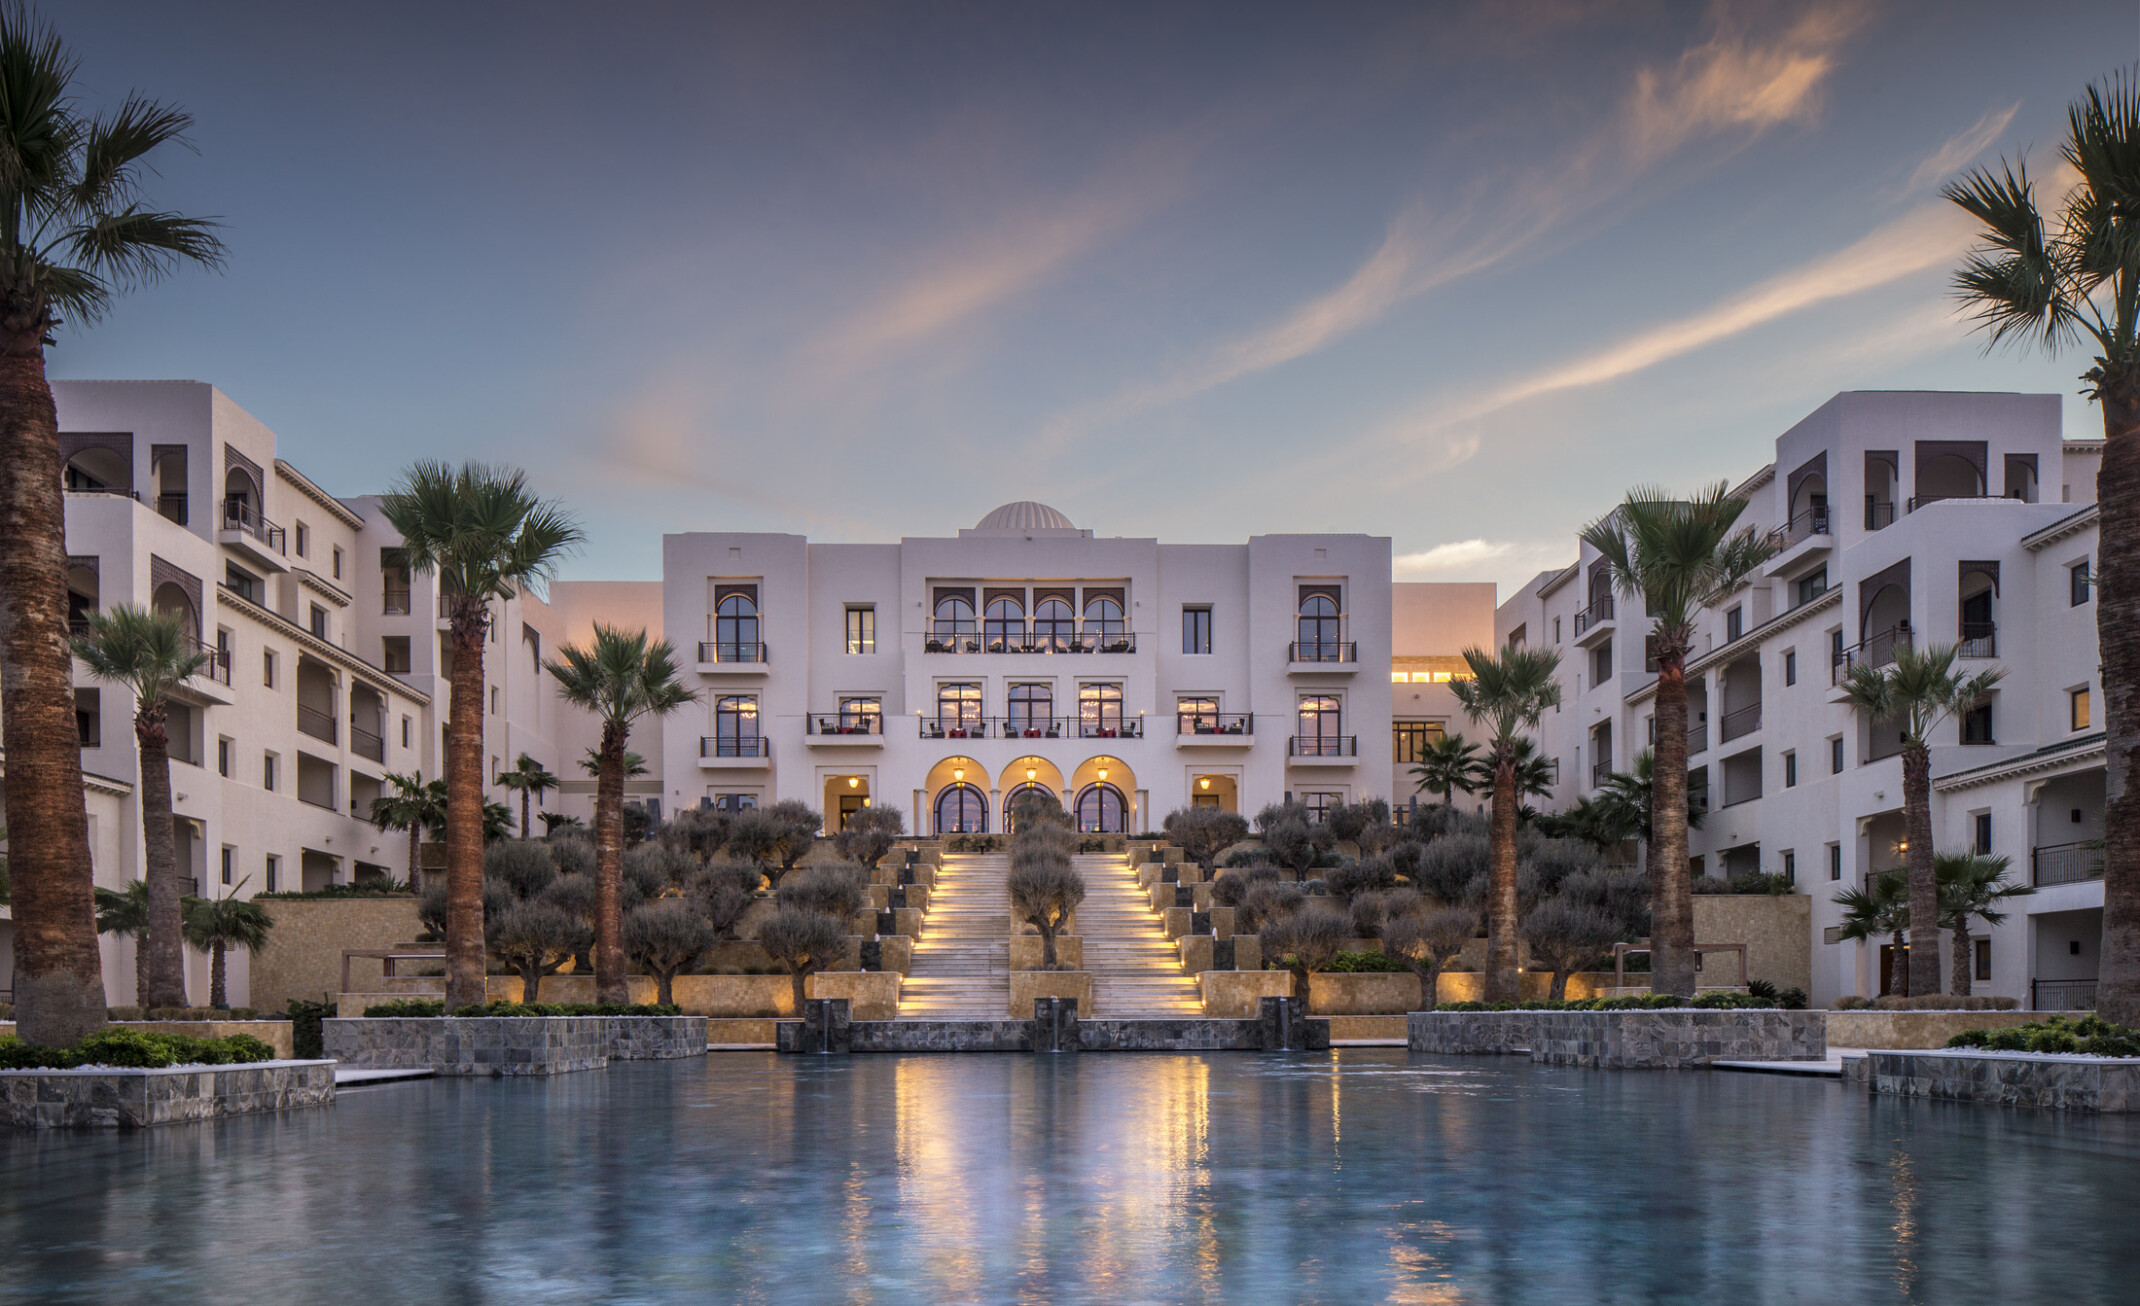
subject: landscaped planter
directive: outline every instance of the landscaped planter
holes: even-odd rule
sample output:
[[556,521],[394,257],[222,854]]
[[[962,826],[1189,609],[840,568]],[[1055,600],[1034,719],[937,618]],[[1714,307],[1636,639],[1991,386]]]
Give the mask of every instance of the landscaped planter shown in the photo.
[[809,975],[805,980],[807,998],[846,999],[850,1004],[851,1020],[888,1020],[896,1018],[902,976],[897,972],[826,971]]
[[1540,1011],[1531,1013],[1531,1060],[1551,1064],[1606,1068],[1688,1068],[1722,1060],[1825,1060],[1825,1013],[1804,1011],[1667,1009],[1643,1011]]
[[[1042,941],[1038,935],[1015,935],[1009,941],[1009,968],[1013,971],[1031,971],[1040,969],[1043,952]],[[1074,971],[1083,970],[1083,938],[1078,936],[1057,936],[1056,943],[1058,969]]]
[[1009,997],[1008,1014],[1032,1018],[1035,1000],[1044,997],[1072,998],[1077,1000],[1080,1019],[1097,1014],[1093,1000],[1093,977],[1089,971],[1014,971],[1009,974]]
[[1413,1011],[1406,1016],[1406,1041],[1410,1051],[1450,1055],[1508,1055],[1529,1053],[1534,1011],[1489,1012],[1479,1011]]
[[[1865,1056],[1868,1087],[1872,1093],[2027,1107],[2106,1113],[2140,1112],[2140,1059],[2117,1059],[2077,1055],[1961,1049],[1907,1051],[1875,1050]],[[2000,1013],[1965,1013],[1978,1016]]]
[[101,1067],[0,1072],[0,1107],[7,1125],[24,1128],[137,1128],[239,1114],[331,1105],[335,1097],[332,1060],[279,1060],[244,1064],[137,1069]]
[[1950,1037],[1965,1030],[2006,1028],[2042,1019],[2042,1013],[2027,1011],[2000,1011],[1876,1010],[1828,1011],[1826,1018],[1826,1039],[1831,1047],[1874,1049],[1943,1049]]
[[[1038,929],[1028,922],[1014,917],[1011,922],[1010,932],[1013,937],[1026,936],[1038,937]],[[1062,935],[1074,935],[1078,934],[1076,913],[1074,909],[1066,917],[1058,931]]]
[[[239,1034],[250,1035],[268,1044],[282,1061],[294,1058],[293,1026],[288,1019],[280,1020],[212,1021],[112,1021],[111,1025],[139,1030],[198,1038],[221,1038]],[[0,1038],[15,1035],[15,1024],[11,1021],[0,1021]]]
[[1254,970],[1206,970],[1198,975],[1202,996],[1204,1015],[1208,1017],[1242,1019],[1260,1016],[1262,999],[1268,997],[1288,998],[1294,995],[1295,981],[1291,971]]
[[1193,921],[1193,912],[1191,908],[1171,906],[1163,909],[1161,913],[1162,934],[1169,941],[1177,939],[1191,932]]
[[1410,973],[1318,973],[1310,976],[1310,1012],[1316,1016],[1408,1014],[1422,1006],[1422,987],[1419,977]]
[[1214,946],[1216,942],[1215,936],[1188,934],[1178,937],[1175,941],[1179,962],[1184,972],[1194,975],[1214,968]]
[[767,975],[704,975],[678,976],[672,983],[672,993],[676,1002],[687,1014],[718,1018],[796,1017],[792,978],[784,974]]
[[705,1053],[707,1024],[703,1017],[576,1016],[568,1017],[479,1017],[332,1019],[321,1022],[325,1054],[353,1068],[394,1069],[430,1068],[443,1075],[547,1075],[600,1068],[613,1059],[669,1059]]
[[[1479,971],[1445,971],[1440,975],[1437,990],[1439,1003],[1484,1000],[1484,973]],[[1612,971],[1578,972],[1570,975],[1565,994],[1565,999],[1574,1000],[1614,995]],[[1550,997],[1551,977],[1549,972],[1524,971],[1519,973],[1519,990],[1522,1001],[1544,1001]],[[1647,994],[1647,976],[1638,976],[1643,987],[1633,991]]]

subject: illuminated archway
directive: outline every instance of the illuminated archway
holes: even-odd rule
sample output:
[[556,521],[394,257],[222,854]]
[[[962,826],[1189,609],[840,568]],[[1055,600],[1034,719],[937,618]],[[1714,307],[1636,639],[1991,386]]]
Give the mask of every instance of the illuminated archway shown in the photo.
[[987,829],[987,798],[977,786],[966,782],[958,782],[945,787],[937,793],[933,807],[935,832],[940,835],[985,833]]
[[1075,807],[1077,827],[1081,833],[1107,834],[1125,833],[1128,804],[1121,790],[1111,783],[1095,783],[1085,787],[1077,796]]

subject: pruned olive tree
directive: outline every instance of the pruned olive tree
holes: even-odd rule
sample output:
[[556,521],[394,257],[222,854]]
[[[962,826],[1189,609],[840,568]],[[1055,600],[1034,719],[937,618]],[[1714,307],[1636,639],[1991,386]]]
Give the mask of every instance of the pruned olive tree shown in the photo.
[[625,955],[657,980],[657,1001],[662,1004],[672,1004],[674,977],[697,965],[718,941],[718,932],[689,898],[661,898],[639,904],[624,915],[621,932]]
[[759,942],[770,957],[792,976],[795,1014],[801,1014],[805,1001],[807,976],[828,969],[844,955],[848,943],[847,922],[824,913],[797,906],[780,906],[766,919],[759,931]]

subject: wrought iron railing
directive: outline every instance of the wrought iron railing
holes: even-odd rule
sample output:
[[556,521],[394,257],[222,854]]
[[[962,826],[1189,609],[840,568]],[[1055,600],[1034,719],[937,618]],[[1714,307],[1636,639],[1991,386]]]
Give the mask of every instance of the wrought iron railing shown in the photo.
[[1865,506],[1865,530],[1872,531],[1883,529],[1895,521],[1896,505],[1890,501],[1877,501],[1868,496]]
[[412,594],[410,589],[389,587],[383,590],[382,615],[405,615],[411,613]]
[[1254,733],[1253,714],[1228,714],[1193,712],[1177,713],[1177,734],[1200,736],[1248,736]]
[[329,743],[337,741],[337,720],[332,712],[299,703],[296,710],[296,725],[300,732]]
[[1757,702],[1724,713],[1719,720],[1720,742],[1727,742],[1760,729],[1762,703]]
[[1830,534],[1829,514],[1826,506],[1807,510],[1793,517],[1787,522],[1771,531],[1766,538],[1772,549],[1779,552],[1789,548],[1813,536],[1826,536]]
[[881,736],[883,732],[883,718],[881,712],[865,713],[845,713],[815,714],[806,718],[806,733],[825,736],[846,735]]
[[232,684],[231,660],[229,651],[203,640],[195,639],[195,651],[206,655],[206,659],[196,673],[227,686]]
[[1697,721],[1689,725],[1687,733],[1687,750],[1690,756],[1705,751],[1708,745],[1706,722]]
[[1988,621],[1962,621],[1960,625],[1960,639],[1957,646],[1957,656],[1962,658],[1989,659],[1997,656],[1996,623]]
[[286,554],[286,532],[284,527],[266,519],[247,499],[237,496],[225,498],[223,512],[223,529],[239,531],[253,536],[277,554]]
[[1288,738],[1288,755],[1298,757],[1349,757],[1357,755],[1357,736],[1335,735],[1295,735]]
[[1136,633],[1103,623],[1089,623],[1079,630],[1067,622],[1031,622],[994,620],[979,622],[961,621],[929,622],[924,632],[924,652],[937,653],[1053,654],[1094,654],[1135,653]]
[[2031,1009],[2037,1011],[2091,1011],[2096,1009],[2098,980],[2093,979],[2079,980],[2031,980]]
[[1292,663],[1341,664],[1358,662],[1358,647],[1356,642],[1333,640],[1294,641],[1288,645],[1288,661]]
[[761,641],[716,640],[698,642],[698,663],[703,664],[762,664],[768,661],[768,646]]
[[2093,840],[2036,847],[2031,850],[2032,884],[2039,887],[2081,882],[2102,877],[2105,866],[2105,849]]
[[769,739],[759,735],[701,737],[701,757],[750,758],[769,756]]
[[357,724],[353,718],[350,724],[350,747],[353,752],[377,762],[384,763],[384,744],[382,736]]
[[1912,647],[1912,631],[1906,622],[1869,636],[1858,644],[1840,651],[1832,657],[1831,682],[1839,682],[1854,666],[1863,665],[1877,668],[1895,662],[1897,651],[1909,651]]
[[155,496],[155,510],[162,516],[178,525],[184,526],[189,524],[189,502],[188,495],[184,493],[165,493]]
[[1616,603],[1614,596],[1608,594],[1596,598],[1589,606],[1576,614],[1574,618],[1574,634],[1579,640],[1588,629],[1615,619]]

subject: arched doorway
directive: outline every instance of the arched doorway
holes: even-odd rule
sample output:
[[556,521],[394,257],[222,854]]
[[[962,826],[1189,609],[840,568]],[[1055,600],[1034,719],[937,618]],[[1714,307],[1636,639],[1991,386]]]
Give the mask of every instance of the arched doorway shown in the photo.
[[981,790],[971,783],[957,782],[940,790],[934,803],[934,824],[938,835],[986,833],[987,828],[987,800]]
[[1125,817],[1128,805],[1120,789],[1109,783],[1095,783],[1087,786],[1078,794],[1076,802],[1077,827],[1080,832],[1103,834],[1126,833]]

